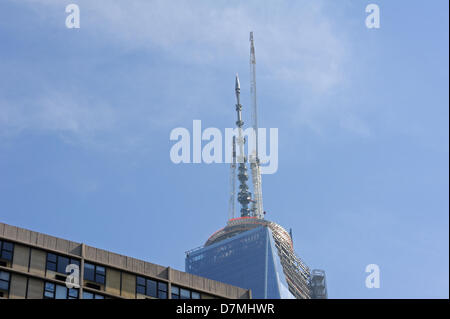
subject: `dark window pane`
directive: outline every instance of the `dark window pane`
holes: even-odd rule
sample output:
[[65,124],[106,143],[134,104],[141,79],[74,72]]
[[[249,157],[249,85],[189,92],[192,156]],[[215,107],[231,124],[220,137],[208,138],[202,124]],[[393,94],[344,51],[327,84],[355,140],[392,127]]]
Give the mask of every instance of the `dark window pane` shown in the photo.
[[179,287],[175,286],[172,286],[171,288],[172,294],[174,294],[179,295]]
[[95,272],[95,266],[91,264],[85,263],[84,268],[84,279],[92,281],[94,281]]
[[54,296],[54,293],[49,291],[45,291],[44,294],[44,298],[52,298],[53,300]]
[[51,283],[45,283],[45,290],[48,291],[53,292],[55,288],[55,285]]
[[85,263],[84,265],[86,270],[87,269],[94,271],[95,269],[95,265],[89,263]]
[[6,272],[0,271],[0,280],[2,280],[9,281],[10,275],[10,274]]
[[3,250],[1,257],[2,258],[6,260],[12,260],[12,253],[8,251]]
[[3,250],[6,250],[12,252],[13,250],[13,244],[8,242],[3,242]]
[[167,299],[167,293],[163,291],[159,291],[158,294],[159,294],[158,298],[163,299]]
[[159,282],[158,285],[158,290],[159,290],[167,292],[167,284],[162,282]]
[[190,291],[185,289],[180,289],[180,299],[190,299]]
[[102,275],[97,275],[96,278],[96,282],[101,284],[105,284],[105,277]]
[[145,278],[141,277],[138,276],[137,279],[137,285],[140,285],[145,286]]
[[101,266],[96,266],[96,273],[101,275],[105,275],[105,268]]
[[48,261],[47,264],[47,269],[52,271],[56,271],[56,263],[55,263]]
[[73,288],[69,289],[69,296],[71,297],[78,298],[78,289],[71,289]]
[[49,253],[47,255],[47,260],[52,262],[55,263],[56,263],[57,259],[57,256],[55,254]]
[[65,286],[57,285],[56,286],[56,290],[55,299],[67,299],[67,288]]
[[60,256],[58,256],[57,271],[59,273],[67,274],[66,273],[66,267],[69,263],[69,258],[64,257]]
[[83,299],[93,299],[93,293],[88,292],[84,291],[83,294]]
[[172,294],[171,298],[174,299],[179,299],[179,295],[173,294]]
[[141,294],[145,294],[145,286],[138,285],[137,288],[137,293]]
[[71,259],[70,264],[74,264],[78,266],[79,268],[80,266],[80,261],[76,259]]
[[100,295],[97,295],[96,293],[95,298],[96,299],[104,299],[104,296]]
[[200,294],[197,292],[192,291],[192,296],[191,294],[192,297],[190,298],[195,299],[200,299]]
[[0,280],[0,290],[4,290],[7,291],[9,287],[9,282],[7,281]]
[[147,284],[146,295],[148,296],[155,297],[156,299],[157,295],[157,285],[156,281],[151,280],[147,280]]

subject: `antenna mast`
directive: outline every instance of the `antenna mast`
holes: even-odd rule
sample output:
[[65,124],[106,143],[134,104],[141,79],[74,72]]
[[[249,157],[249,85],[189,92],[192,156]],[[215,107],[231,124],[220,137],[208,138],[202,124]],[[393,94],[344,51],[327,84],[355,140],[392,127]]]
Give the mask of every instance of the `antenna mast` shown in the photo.
[[251,84],[252,110],[252,121],[253,129],[255,137],[255,148],[252,155],[250,159],[251,165],[252,179],[254,195],[254,200],[252,203],[252,211],[254,216],[260,218],[264,218],[263,210],[262,189],[262,184],[260,168],[260,163],[258,149],[258,145],[259,141],[258,136],[257,105],[256,90],[256,66],[255,51],[253,37],[253,32],[250,32],[250,62]]
[[230,189],[231,189],[230,193],[229,206],[229,219],[231,219],[235,218],[235,206],[236,202],[235,198],[236,194],[236,138],[237,137],[233,136],[233,147],[231,168],[230,181]]
[[238,177],[240,183],[238,196],[238,200],[241,205],[241,217],[246,217],[250,216],[250,210],[248,207],[248,205],[251,200],[251,193],[249,192],[247,183],[248,177],[246,163],[247,160],[244,152],[244,148],[245,140],[243,136],[242,128],[244,123],[242,120],[242,106],[240,103],[240,84],[239,79],[237,74],[236,76],[235,89],[237,102],[236,107],[237,115],[237,119],[236,124],[238,128],[238,133],[237,144],[239,148],[239,154],[237,162],[239,163],[238,172],[239,170]]

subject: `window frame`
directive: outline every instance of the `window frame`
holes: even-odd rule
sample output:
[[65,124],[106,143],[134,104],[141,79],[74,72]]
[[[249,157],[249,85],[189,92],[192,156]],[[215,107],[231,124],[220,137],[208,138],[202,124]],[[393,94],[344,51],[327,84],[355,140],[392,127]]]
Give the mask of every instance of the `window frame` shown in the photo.
[[[84,279],[91,282],[94,282],[101,285],[105,285],[106,283],[106,267],[104,266],[99,265],[87,262],[85,262],[84,267],[84,271],[83,276],[84,274]],[[86,278],[86,268],[87,264],[89,266],[93,266],[94,268],[94,276],[93,280],[89,279]],[[99,268],[103,268],[103,273],[102,273],[97,270]],[[99,281],[98,278],[99,277],[103,277],[103,281]]]
[[[136,298],[138,294],[153,298],[162,299],[168,299],[168,283],[151,278],[147,278],[142,276],[136,276]],[[156,296],[154,296],[147,294],[147,290],[149,286],[148,284],[149,280],[151,282],[155,282],[156,284],[155,293],[156,291]],[[142,284],[138,281],[143,280],[144,280],[144,284]],[[143,289],[144,292],[139,291],[139,288]],[[165,285],[165,288],[161,288],[159,287],[164,287]],[[162,296],[165,295],[165,297]]]
[[[14,246],[15,246],[13,242],[2,240],[0,240],[0,259],[12,262],[14,253]],[[4,252],[7,253],[11,254],[10,258],[7,258],[3,256]],[[5,244],[10,245],[11,245],[11,249],[9,249],[5,248]]]
[[[80,293],[79,289],[73,288],[69,288],[63,285],[47,281],[44,282],[43,299],[57,299],[68,300],[79,299]],[[57,288],[61,287],[65,289],[65,298],[56,298]],[[72,292],[76,291],[76,296],[71,295],[71,291]],[[53,295],[51,296],[47,296],[46,293],[49,293]],[[51,290],[50,288],[49,290],[48,286],[52,286]]]
[[[58,269],[60,265],[60,259],[64,258],[68,259],[68,264],[65,266],[72,264],[76,264],[80,269],[81,262],[79,259],[72,257],[62,255],[51,252],[47,252],[46,261],[46,274],[48,270],[56,273],[65,275],[69,275],[70,273],[63,271],[65,272],[60,272]],[[56,261],[50,260],[49,256],[52,255],[56,257]],[[55,269],[50,269],[48,265],[53,264]]]
[[[171,299],[201,299],[201,293],[195,290],[190,289],[188,288],[175,285],[172,285],[171,288]],[[189,298],[181,298],[181,292],[182,290],[190,292],[189,293]],[[193,293],[198,294],[198,298],[192,298]],[[174,291],[177,290],[178,292]]]
[[[90,300],[98,299],[96,300],[105,299],[107,298],[104,295],[96,293],[89,291],[83,291],[83,299]],[[85,294],[89,294],[92,295],[92,298],[85,298]],[[102,298],[97,298],[100,297]]]
[[8,279],[7,280],[3,279],[0,276],[0,282],[6,283],[7,289],[0,289],[0,291],[7,292],[9,293],[10,286],[11,280],[11,273],[10,273],[6,271],[0,270],[0,274],[2,273],[7,275]]

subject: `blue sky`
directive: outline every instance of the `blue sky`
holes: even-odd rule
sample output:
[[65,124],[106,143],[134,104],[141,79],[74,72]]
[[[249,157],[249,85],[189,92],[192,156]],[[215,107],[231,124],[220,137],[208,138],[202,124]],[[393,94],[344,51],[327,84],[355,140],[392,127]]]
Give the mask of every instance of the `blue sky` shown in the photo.
[[[330,298],[448,298],[449,280],[449,180],[448,1],[135,1],[5,0],[0,5],[0,220],[6,223],[68,239],[183,270],[185,251],[200,245],[227,221],[229,168],[226,164],[173,164],[170,160],[170,131],[177,126],[192,129],[192,121],[200,118],[203,127],[232,128],[235,120],[234,75],[240,73],[245,122],[250,120],[248,33],[255,32],[260,127],[279,129],[279,172],[263,176],[264,206],[267,218],[293,230],[294,248],[310,267],[326,269]],[[381,289],[365,289],[365,266],[375,262],[381,269]],[[365,28],[365,6],[370,3],[379,4],[381,14],[380,29]],[[66,29],[66,4],[77,3],[81,11],[81,29]]]

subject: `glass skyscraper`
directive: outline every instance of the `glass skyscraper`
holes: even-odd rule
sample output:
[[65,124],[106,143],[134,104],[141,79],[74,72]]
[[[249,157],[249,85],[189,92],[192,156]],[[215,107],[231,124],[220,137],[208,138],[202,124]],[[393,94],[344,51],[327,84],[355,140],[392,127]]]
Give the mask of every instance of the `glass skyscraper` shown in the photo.
[[[243,133],[242,106],[240,102],[240,82],[237,74],[235,81],[236,107],[237,120],[236,124],[238,135],[233,137],[233,147],[231,169],[230,216],[235,216],[236,197],[241,206],[239,218],[233,218],[229,219],[226,226],[215,233],[208,239],[203,247],[186,252],[185,268],[186,272],[247,289],[251,289],[253,298],[262,299],[296,298],[300,299],[319,298],[327,298],[325,275],[324,271],[318,270],[311,272],[294,251],[291,235],[282,227],[276,223],[265,220],[262,201],[260,161],[258,155],[258,134],[256,98],[255,59],[255,50],[253,40],[253,32],[250,32],[250,64],[252,76],[251,86],[253,110],[254,149],[249,145],[249,151],[251,155],[248,159],[244,153],[245,138]],[[253,187],[253,199],[248,184],[248,176],[246,163],[250,164]],[[239,190],[236,195],[236,176],[239,181]]]
[[316,270],[312,272],[308,268],[294,252],[291,237],[282,227],[275,223],[254,217],[242,217],[228,221],[227,226],[213,234],[208,240],[203,247],[192,250],[186,253],[185,268],[186,272],[252,290],[252,298],[262,299],[317,298],[327,298],[324,271]]

